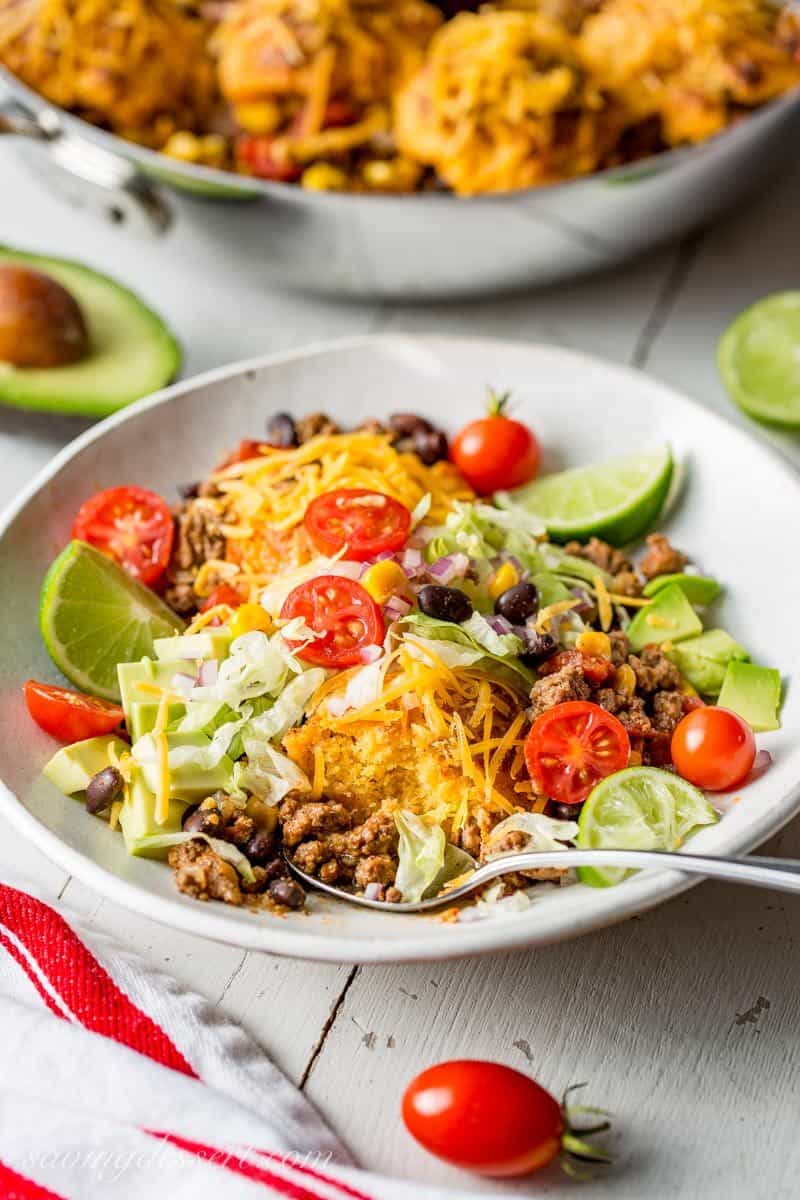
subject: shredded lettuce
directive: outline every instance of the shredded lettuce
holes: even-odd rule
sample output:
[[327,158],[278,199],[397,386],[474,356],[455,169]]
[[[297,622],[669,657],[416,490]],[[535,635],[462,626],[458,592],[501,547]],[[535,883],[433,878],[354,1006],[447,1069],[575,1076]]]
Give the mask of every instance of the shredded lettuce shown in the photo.
[[383,663],[383,656],[374,662],[360,668],[351,675],[343,692],[331,695],[326,702],[327,711],[334,717],[340,716],[350,709],[355,709],[377,700],[380,694],[381,678]]
[[[489,676],[511,684],[526,697],[536,677],[534,673],[504,647],[507,652],[503,655],[495,654],[482,645],[467,628],[469,622],[459,625],[434,618],[420,612],[414,612],[398,622],[400,628],[424,646],[426,642],[436,644],[428,646],[449,666],[477,666]],[[521,645],[514,634],[514,641]],[[509,635],[494,635],[502,638]]]
[[499,658],[506,658],[512,656],[519,656],[523,649],[522,640],[514,633],[501,634],[497,633],[486,618],[479,613],[473,612],[470,618],[461,624],[461,628],[488,653]]
[[326,672],[321,668],[310,668],[287,683],[272,705],[258,716],[251,719],[246,731],[249,735],[271,741],[280,739],[292,727],[301,721],[306,705],[313,694],[326,678]]
[[267,804],[276,805],[291,791],[309,792],[311,785],[305,773],[289,758],[275,749],[270,743],[247,735],[244,739],[244,748],[248,761],[235,764],[234,770],[234,784],[238,791],[251,793]]
[[428,826],[420,817],[408,811],[399,811],[394,816],[399,835],[399,861],[395,884],[400,891],[404,902],[414,903],[420,900],[439,875],[444,865],[446,842],[444,832],[440,826]]
[[573,821],[556,820],[541,813],[524,812],[513,814],[497,824],[490,834],[487,845],[488,858],[500,857],[504,852],[496,849],[509,832],[521,832],[527,835],[528,842],[524,850],[540,852],[565,849],[564,843],[575,841],[578,833],[578,824]]

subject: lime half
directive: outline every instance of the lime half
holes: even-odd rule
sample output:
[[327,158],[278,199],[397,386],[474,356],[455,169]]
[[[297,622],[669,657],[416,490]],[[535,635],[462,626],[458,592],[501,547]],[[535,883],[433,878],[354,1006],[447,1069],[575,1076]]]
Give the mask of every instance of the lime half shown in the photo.
[[800,290],[776,294],[759,301],[739,315],[722,336],[718,348],[718,367],[724,383],[731,397],[740,408],[755,419],[780,426],[795,428],[800,427]]
[[[580,848],[607,849],[675,850],[701,826],[716,823],[718,815],[703,794],[683,779],[666,771],[651,767],[631,767],[608,777],[595,787],[582,808],[576,845]],[[622,868],[596,868],[580,867],[577,872],[582,883],[597,887],[610,886],[622,880],[628,872]]]
[[598,536],[616,545],[622,545],[639,537],[650,528],[664,505],[669,490],[673,472],[673,461],[669,446],[665,445],[654,451],[632,454],[602,463],[565,471],[542,478],[511,494],[511,500],[541,518],[553,540],[564,541]]
[[59,555],[45,577],[40,598],[40,630],[47,649],[55,663],[67,678],[81,690],[107,699],[119,700],[116,664],[153,654],[153,639],[182,631],[183,623],[152,591],[135,581],[117,564],[86,543],[73,540]]

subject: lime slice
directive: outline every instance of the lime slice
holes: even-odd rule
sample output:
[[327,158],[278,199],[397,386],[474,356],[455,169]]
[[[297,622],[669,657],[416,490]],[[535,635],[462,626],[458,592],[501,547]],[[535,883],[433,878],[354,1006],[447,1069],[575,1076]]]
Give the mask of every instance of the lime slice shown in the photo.
[[73,540],[61,553],[49,569],[42,587],[39,612],[41,634],[52,659],[66,677],[82,691],[111,700],[119,700],[116,664],[153,655],[153,639],[170,635],[183,630],[183,623],[153,592],[134,580],[117,564],[86,543]]
[[622,545],[639,537],[650,528],[664,505],[673,475],[673,462],[669,446],[665,445],[655,451],[634,454],[586,467],[568,470],[542,478],[510,494],[513,501],[542,519],[550,536],[556,541],[585,540],[591,536],[598,536],[616,545]]
[[800,290],[774,294],[758,302],[739,315],[728,328],[719,341],[717,357],[720,374],[731,397],[740,408],[755,419],[780,426],[795,428],[800,427]]
[[[716,823],[718,815],[703,794],[683,779],[664,770],[650,767],[631,767],[608,777],[596,786],[584,804],[579,819],[578,848],[675,850],[701,826]],[[597,887],[610,886],[622,880],[628,872],[622,868],[596,868],[580,867],[577,872],[582,883]]]

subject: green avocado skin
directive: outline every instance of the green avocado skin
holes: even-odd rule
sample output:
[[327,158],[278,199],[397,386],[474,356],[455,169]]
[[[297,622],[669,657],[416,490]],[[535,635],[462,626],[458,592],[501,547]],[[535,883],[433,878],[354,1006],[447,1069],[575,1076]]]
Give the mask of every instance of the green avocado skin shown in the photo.
[[18,368],[0,361],[0,404],[33,410],[95,418],[101,418],[167,385],[176,377],[181,365],[180,345],[159,316],[136,295],[116,281],[77,262],[48,257],[0,246],[0,265],[15,263],[46,274],[66,288],[78,303],[89,330],[90,352],[84,359],[68,366],[47,368]]

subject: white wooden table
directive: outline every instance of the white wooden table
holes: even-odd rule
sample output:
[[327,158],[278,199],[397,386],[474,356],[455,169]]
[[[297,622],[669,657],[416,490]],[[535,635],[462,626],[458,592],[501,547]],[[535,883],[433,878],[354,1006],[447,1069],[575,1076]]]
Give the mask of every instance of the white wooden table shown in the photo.
[[[800,903],[732,886],[705,884],[643,917],[604,932],[537,952],[458,963],[391,968],[312,965],[245,953],[160,928],[100,899],[5,829],[0,844],[0,866],[27,872],[51,896],[64,896],[95,922],[195,988],[247,1027],[291,1078],[301,1085],[365,1165],[418,1181],[408,1195],[424,1195],[424,1182],[472,1182],[425,1155],[405,1135],[398,1117],[404,1083],[422,1066],[450,1056],[489,1057],[529,1070],[556,1092],[571,1082],[590,1080],[589,1097],[615,1112],[618,1160],[613,1172],[588,1185],[573,1184],[554,1173],[520,1185],[521,1193],[629,1198],[797,1197],[800,1162],[797,1116],[800,1096]],[[521,298],[429,308],[394,305],[347,305],[263,292],[225,273],[204,274],[191,229],[179,228],[162,243],[133,241],[48,197],[19,167],[10,146],[0,146],[0,241],[86,260],[136,288],[167,317],[186,348],[186,374],[245,356],[341,335],[391,328],[480,334],[556,342],[643,367],[738,421],[716,380],[715,340],[735,312],[764,293],[800,285],[800,171],[767,188],[752,207],[692,241],[615,274]],[[0,503],[4,501],[83,426],[78,421],[0,411]],[[800,825],[797,821],[768,847],[774,853],[800,856]],[[799,462],[800,441],[754,430]]]

